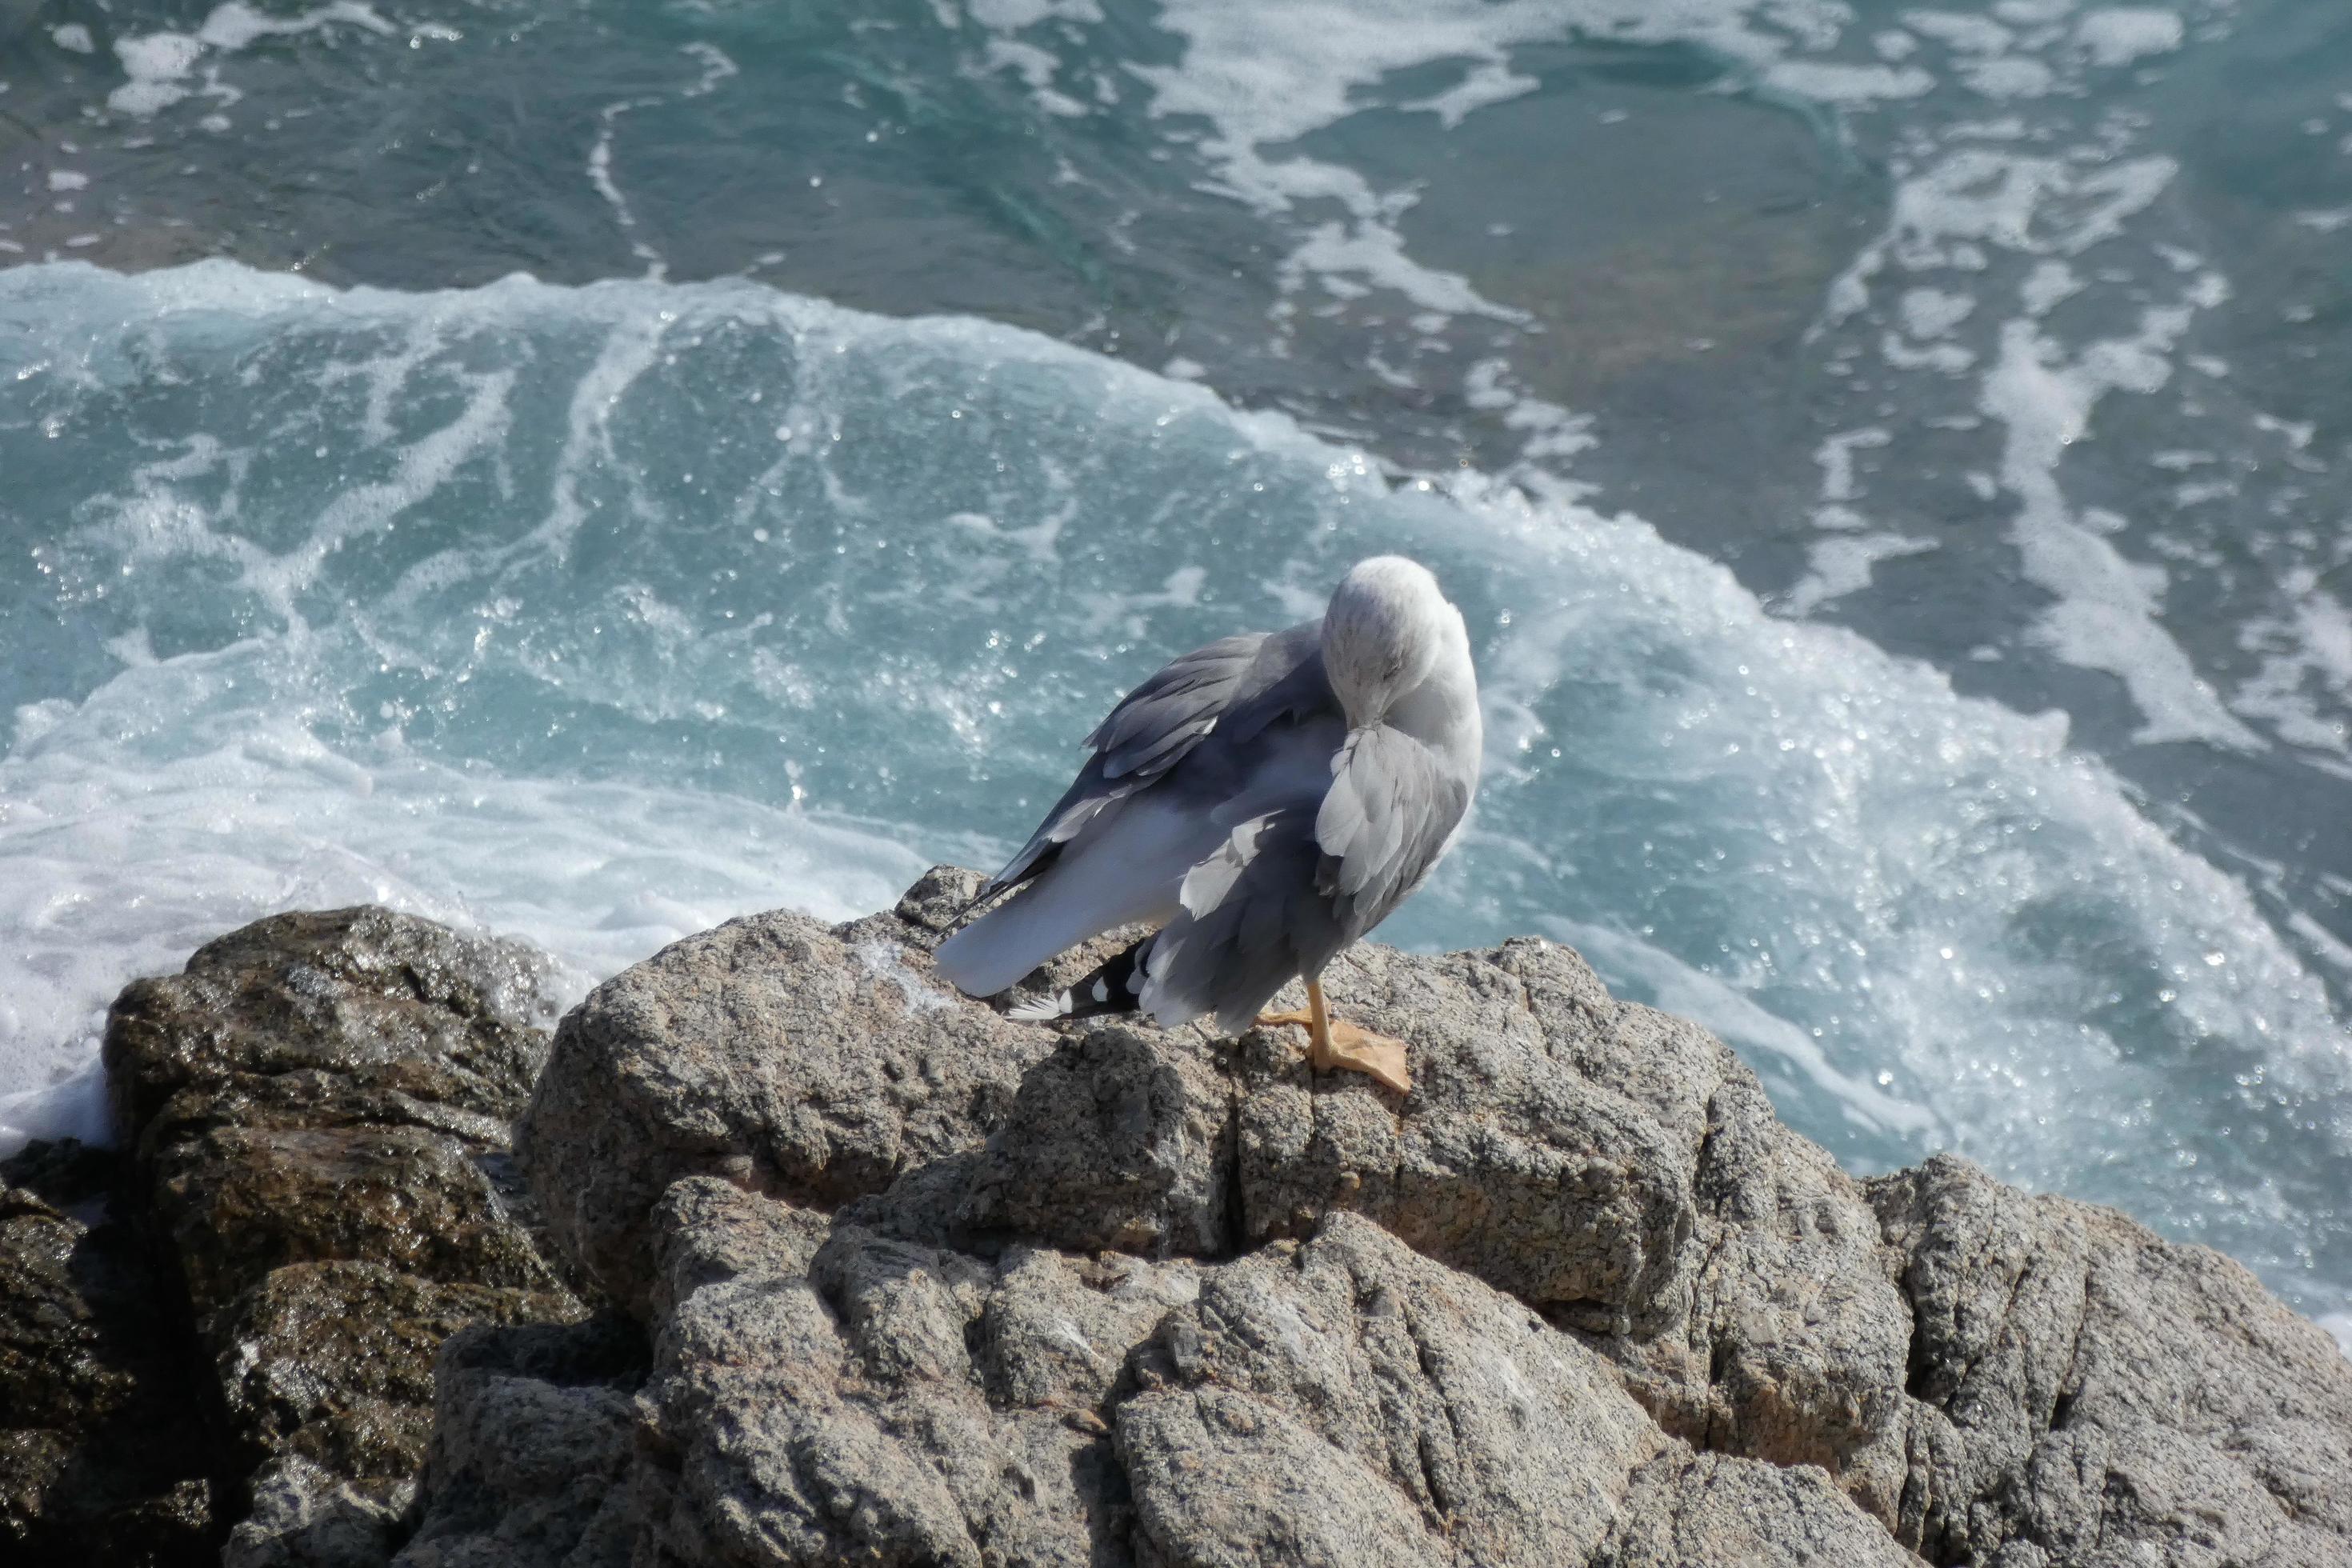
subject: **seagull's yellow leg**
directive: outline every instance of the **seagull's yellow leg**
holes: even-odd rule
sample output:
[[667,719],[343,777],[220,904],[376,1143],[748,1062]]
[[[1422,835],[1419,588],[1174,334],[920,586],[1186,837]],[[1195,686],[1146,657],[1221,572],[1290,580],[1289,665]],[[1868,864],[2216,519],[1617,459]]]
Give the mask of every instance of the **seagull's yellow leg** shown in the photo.
[[1259,1016],[1255,1022],[1265,1026],[1297,1025],[1309,1029],[1309,1064],[1318,1069],[1347,1068],[1366,1073],[1399,1093],[1409,1093],[1412,1086],[1404,1042],[1330,1018],[1318,979],[1306,981],[1309,1005],[1307,1010]]

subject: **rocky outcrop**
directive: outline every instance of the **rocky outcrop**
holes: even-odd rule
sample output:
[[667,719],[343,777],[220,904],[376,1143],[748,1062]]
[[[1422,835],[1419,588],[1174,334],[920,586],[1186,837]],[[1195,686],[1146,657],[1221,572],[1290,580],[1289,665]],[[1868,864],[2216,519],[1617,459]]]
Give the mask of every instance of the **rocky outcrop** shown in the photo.
[[201,948],[179,976],[133,983],[114,1005],[104,1045],[110,1089],[125,1140],[127,1199],[162,1280],[150,1343],[197,1373],[213,1509],[230,1531],[228,1564],[382,1564],[403,1535],[431,1424],[434,1361],[442,1342],[464,1325],[579,1318],[583,1306],[539,1248],[529,1203],[508,1158],[509,1132],[547,1051],[540,960],[526,950],[371,908],[268,918]]
[[[403,1563],[2339,1563],[2352,1557],[2352,1363],[2226,1258],[2164,1242],[2107,1210],[2013,1193],[1953,1159],[1865,1184],[1778,1122],[1753,1076],[1702,1029],[1611,997],[1572,952],[1537,941],[1432,959],[1367,949],[1328,979],[1342,1011],[1412,1044],[1414,1092],[1307,1070],[1295,1034],[1015,1025],[932,979],[927,953],[974,879],[939,870],[889,913],[835,929],[783,913],[742,920],[678,944],[604,985],[563,1021],[517,1149],[558,1246],[652,1338],[651,1363],[598,1373],[602,1328],[460,1336],[445,1354],[423,1526]],[[1042,979],[1058,984],[1098,955],[1078,952]]]
[[[1570,951],[1536,941],[1432,959],[1367,948],[1329,979],[1340,1009],[1412,1043],[1414,1092],[1307,1070],[1295,1033],[1016,1025],[938,984],[928,953],[975,879],[937,870],[890,912],[834,929],[786,913],[731,921],[615,977],[564,1019],[549,1056],[530,955],[374,910],[278,917],[203,949],[182,975],[126,991],[107,1037],[124,1154],[37,1146],[0,1173],[0,1557],[49,1563],[230,1563],[416,1568],[830,1563],[1454,1564],[2334,1564],[2352,1560],[2352,1363],[2224,1258],[2163,1241],[2110,1211],[2009,1190],[1958,1159],[1859,1182],[1777,1121],[1752,1075],[1696,1026],[1612,999]],[[1038,981],[1058,985],[1100,955],[1080,952]]]

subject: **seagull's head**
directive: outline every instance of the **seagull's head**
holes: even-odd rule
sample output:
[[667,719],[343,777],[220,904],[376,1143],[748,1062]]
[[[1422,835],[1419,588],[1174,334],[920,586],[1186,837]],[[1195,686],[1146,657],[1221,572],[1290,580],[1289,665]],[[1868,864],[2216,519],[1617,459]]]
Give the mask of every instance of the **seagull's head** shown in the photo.
[[1467,659],[1467,638],[1460,613],[1444,596],[1433,575],[1418,563],[1398,555],[1368,558],[1350,570],[1334,591],[1323,625],[1321,648],[1327,674],[1352,728],[1381,722],[1398,701],[1421,687],[1453,652]]

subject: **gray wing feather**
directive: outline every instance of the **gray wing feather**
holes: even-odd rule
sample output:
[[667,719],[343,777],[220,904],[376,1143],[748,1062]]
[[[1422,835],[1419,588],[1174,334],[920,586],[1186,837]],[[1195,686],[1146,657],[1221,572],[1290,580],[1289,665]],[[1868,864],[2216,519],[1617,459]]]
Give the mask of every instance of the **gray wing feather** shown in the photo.
[[1323,855],[1315,882],[1349,941],[1368,931],[1420,886],[1434,867],[1468,806],[1467,784],[1452,776],[1420,742],[1391,727],[1376,725],[1352,731],[1334,762],[1332,783],[1318,812],[1314,837]]
[[1085,740],[1095,753],[1020,851],[979,892],[983,901],[1042,872],[1059,847],[1076,838],[1108,805],[1167,779],[1213,734],[1230,744],[1246,741],[1278,717],[1337,707],[1321,668],[1318,621],[1273,634],[1253,633],[1223,638],[1176,658],[1130,692]]
[[1132,773],[1153,774],[1173,765],[1190,747],[1212,731],[1255,664],[1267,634],[1243,634],[1214,642],[1171,662],[1132,692],[1087,737],[1085,743],[1101,755],[1103,777],[1113,781]]

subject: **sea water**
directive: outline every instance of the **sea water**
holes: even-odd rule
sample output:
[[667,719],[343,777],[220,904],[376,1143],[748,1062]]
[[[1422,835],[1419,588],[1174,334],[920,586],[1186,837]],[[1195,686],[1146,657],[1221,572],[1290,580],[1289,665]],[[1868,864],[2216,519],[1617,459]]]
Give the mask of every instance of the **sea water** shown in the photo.
[[[992,0],[829,12],[775,6],[377,7],[52,7],[0,51],[16,201],[0,211],[0,1137],[103,1132],[93,1053],[112,992],[265,911],[373,900],[541,942],[573,991],[687,931],[775,904],[840,918],[881,905],[932,859],[992,864],[1056,794],[1094,718],[1165,658],[1231,630],[1308,617],[1353,559],[1397,549],[1431,563],[1467,615],[1489,710],[1487,773],[1473,830],[1384,938],[1439,949],[1536,931],[1576,944],[1620,992],[1697,1016],[1735,1043],[1790,1121],[1864,1173],[1955,1148],[2013,1182],[2117,1204],[2168,1234],[2224,1247],[2323,1317],[2352,1302],[2351,616],[2347,615],[2341,264],[2352,218],[2352,37],[2321,6],[2083,7],[2040,0],[1941,12],[1792,3],[1318,5]],[[2216,137],[2207,118],[2232,85],[2268,69],[2266,99]]]

